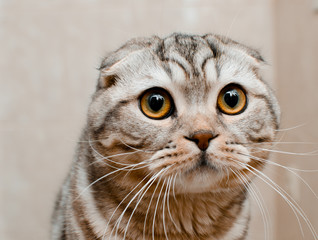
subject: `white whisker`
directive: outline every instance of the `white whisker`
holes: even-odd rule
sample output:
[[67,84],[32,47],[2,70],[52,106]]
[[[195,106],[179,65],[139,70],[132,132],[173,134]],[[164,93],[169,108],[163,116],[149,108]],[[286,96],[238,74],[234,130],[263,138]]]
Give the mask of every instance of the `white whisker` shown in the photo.
[[113,217],[115,213],[121,205],[128,197],[145,179],[151,174],[153,173],[151,172],[145,176],[131,191],[127,194],[117,206],[110,217],[106,226],[102,239],[104,239],[106,234],[106,232],[110,223],[110,222]]
[[157,201],[155,207],[154,215],[153,216],[152,231],[152,238],[153,240],[155,239],[154,237],[155,231],[154,233],[155,227],[155,221],[157,210],[161,195],[163,189],[165,185],[166,179],[164,179],[164,181],[160,190]]
[[[268,181],[261,176],[257,174],[247,167],[250,166],[245,164],[238,162],[239,164],[250,172],[257,177],[258,177],[265,183],[269,186],[283,198],[288,205],[289,205],[295,216],[299,225],[302,235],[304,235],[301,223],[294,206],[293,205],[289,199],[278,189],[274,186]],[[234,159],[231,160],[235,161]],[[266,174],[265,176],[267,177]]]
[[302,169],[290,167],[285,166],[281,164],[274,162],[270,160],[258,157],[248,154],[238,152],[239,155],[241,155],[249,157],[254,160],[262,162],[267,163],[284,168],[290,170],[301,172],[311,173],[315,173],[318,172],[318,169]]
[[96,154],[101,158],[96,158],[99,160],[105,160],[105,159],[116,164],[127,166],[131,165],[133,164],[127,164],[114,161],[109,158],[126,155],[133,154],[141,151],[128,152],[122,153],[121,153],[109,156],[104,156],[97,151],[93,146],[89,140],[89,144],[91,148],[94,152]]
[[169,184],[171,179],[171,175],[168,179],[166,186],[165,192],[163,198],[162,214],[162,218],[163,222],[162,220],[164,231],[164,233],[167,240],[168,240],[168,236],[166,227],[165,222],[165,207],[166,203],[167,193],[169,189]]
[[[136,204],[134,209],[131,214],[126,227],[125,230],[124,236],[123,240],[125,239],[129,224],[131,220],[133,215],[141,201],[144,196],[147,192],[148,190],[152,185],[156,179],[156,177],[142,194],[139,198],[138,196],[138,200],[137,204]],[[163,173],[166,171],[161,172]],[[166,170],[168,170],[167,168]]]
[[306,170],[294,168],[284,166],[275,162],[268,160],[263,159],[246,154],[241,154],[247,156],[257,161],[265,162],[270,164],[276,166],[280,167],[292,173],[293,174],[303,182],[313,194],[317,200],[318,198],[318,196],[312,188],[300,175],[293,171],[308,172],[318,172],[318,170]]
[[278,129],[274,131],[278,132],[284,132],[296,129],[307,125],[309,123],[303,123],[298,125],[297,125],[293,127],[282,129]]
[[248,189],[250,194],[257,204],[259,209],[261,213],[262,218],[264,226],[265,238],[267,240],[268,238],[266,234],[267,234],[267,231],[266,220],[264,216],[263,209],[262,205],[261,205],[259,200],[255,193],[251,187],[251,185],[246,177],[243,176],[243,172],[242,175],[240,172],[231,170],[232,172],[237,178],[241,183],[244,188]]
[[120,138],[118,137],[120,136],[117,136],[118,138],[122,143],[123,144],[129,148],[130,148],[137,151],[141,151],[147,153],[151,153],[157,150],[144,150],[138,149],[129,145],[126,143]]
[[85,191],[87,191],[91,186],[105,178],[112,174],[113,174],[120,171],[122,169],[119,169],[115,170],[111,172],[106,174],[94,181],[81,191],[81,193],[73,200],[75,201],[79,199]]
[[149,203],[148,206],[144,221],[143,234],[143,240],[145,240],[145,236],[146,222],[150,207],[154,196],[159,185],[161,181],[161,177],[160,177],[158,182],[154,190]]
[[172,183],[173,183],[172,179],[173,181],[173,177],[171,177],[170,180],[169,184],[169,188],[167,196],[167,205],[168,213],[172,222],[176,228],[176,229],[180,231],[179,227],[177,225],[172,217],[170,209],[170,202],[169,204],[170,197],[169,199]]
[[243,7],[242,7],[239,9],[238,10],[236,14],[232,20],[228,30],[226,34],[224,35],[227,37],[229,37],[229,35],[235,22],[241,13],[243,9]]
[[303,236],[304,236],[304,233],[299,219],[297,214],[295,213],[298,213],[306,223],[313,236],[315,240],[318,239],[317,233],[316,232],[312,224],[305,213],[296,201],[282,188],[271,179],[268,176],[257,169],[248,164],[243,164],[240,162],[233,159],[235,161],[242,165],[246,169],[253,174],[258,177],[270,186],[286,201],[293,211],[294,212],[297,219]]
[[269,233],[270,229],[269,227],[268,212],[266,208],[263,204],[264,202],[262,199],[261,194],[254,189],[257,188],[253,182],[249,182],[248,180],[248,176],[243,172],[242,173],[238,172],[237,172],[243,179],[244,182],[247,182],[248,187],[249,191],[252,195],[258,206],[260,210],[261,215],[263,220],[264,228],[264,238],[267,240],[269,239]]
[[[115,225],[113,225],[115,226],[113,227],[117,226],[116,229],[115,239],[117,239],[117,233],[119,226],[120,223],[125,213],[130,205],[134,200],[140,193],[141,192],[147,187],[147,184],[150,184],[152,179],[154,179],[154,180],[163,172],[167,170],[168,169],[163,169],[159,171],[159,172],[152,176],[150,180],[139,190],[129,202],[126,206],[125,208],[118,219],[117,220]],[[114,228],[113,229],[111,232],[110,237],[112,236],[112,231],[113,233]]]
[[240,142],[236,144],[249,145],[249,144],[254,145],[261,145],[265,143],[265,144],[268,143],[281,144],[285,145],[289,144],[306,145],[318,145],[318,142],[288,142],[274,141],[270,141],[266,142],[267,141],[263,142]]
[[246,148],[258,149],[258,150],[270,152],[277,153],[290,155],[305,156],[317,156],[318,154],[318,150],[316,150],[309,152],[303,152],[299,153],[283,151],[278,150],[270,149],[255,147],[248,147]]
[[174,177],[173,184],[172,189],[173,187],[173,196],[175,201],[177,201],[175,193],[175,184],[178,173],[176,173]]

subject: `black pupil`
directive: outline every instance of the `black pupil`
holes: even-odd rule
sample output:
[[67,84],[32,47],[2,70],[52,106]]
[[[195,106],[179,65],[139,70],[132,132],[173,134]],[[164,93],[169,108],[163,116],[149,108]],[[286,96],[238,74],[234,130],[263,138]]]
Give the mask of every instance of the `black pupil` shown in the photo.
[[155,94],[150,95],[148,99],[148,103],[150,108],[151,108],[152,111],[156,112],[160,110],[163,106],[164,105],[164,101],[165,101],[163,96],[157,93],[153,93]]
[[239,100],[239,96],[238,92],[234,89],[232,90],[227,91],[224,95],[224,99],[225,103],[230,107],[233,108],[238,104]]

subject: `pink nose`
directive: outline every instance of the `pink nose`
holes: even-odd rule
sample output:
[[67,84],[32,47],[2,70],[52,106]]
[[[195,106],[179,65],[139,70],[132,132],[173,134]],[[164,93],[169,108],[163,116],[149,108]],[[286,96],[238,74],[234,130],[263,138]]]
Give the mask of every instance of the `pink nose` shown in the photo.
[[191,141],[195,142],[200,150],[205,151],[209,146],[210,141],[218,136],[219,135],[213,135],[212,132],[195,132],[191,137],[187,137],[185,138]]

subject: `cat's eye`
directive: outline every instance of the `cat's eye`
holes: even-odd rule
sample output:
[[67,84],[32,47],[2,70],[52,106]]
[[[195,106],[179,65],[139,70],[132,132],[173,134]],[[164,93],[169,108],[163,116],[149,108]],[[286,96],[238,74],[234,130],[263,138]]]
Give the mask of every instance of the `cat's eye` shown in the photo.
[[222,89],[220,93],[219,94],[217,101],[218,109],[219,107],[220,111],[226,114],[233,115],[241,113],[245,110],[247,103],[247,98],[245,92],[239,85],[235,85],[231,84]]
[[150,118],[155,119],[163,119],[168,117],[172,114],[173,110],[173,104],[172,99],[170,95],[166,90],[159,88],[153,88],[148,90],[143,93],[140,99],[140,108],[144,115],[145,115]]

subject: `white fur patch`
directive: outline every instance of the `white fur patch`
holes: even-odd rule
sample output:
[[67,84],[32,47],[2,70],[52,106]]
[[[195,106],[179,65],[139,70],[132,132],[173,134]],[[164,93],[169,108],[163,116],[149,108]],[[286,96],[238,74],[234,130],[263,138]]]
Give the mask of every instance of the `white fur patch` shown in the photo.
[[249,220],[250,210],[250,206],[249,201],[250,200],[246,199],[242,207],[243,207],[239,216],[236,221],[233,225],[230,231],[224,236],[219,240],[234,240],[238,238],[239,237],[243,236],[245,230]]
[[90,222],[94,232],[98,237],[102,237],[105,232],[107,226],[107,222],[105,218],[101,215],[96,206],[95,203],[94,199],[91,192],[87,187],[89,183],[87,179],[87,174],[85,170],[85,168],[79,168],[78,167],[77,172],[78,175],[76,185],[77,183],[77,192],[82,195],[80,195],[81,202],[83,203],[85,215],[86,217]]
[[205,73],[206,77],[206,81],[209,82],[213,83],[217,82],[217,72],[215,64],[215,60],[212,58],[210,59],[208,59],[205,65],[205,68],[203,70]]

